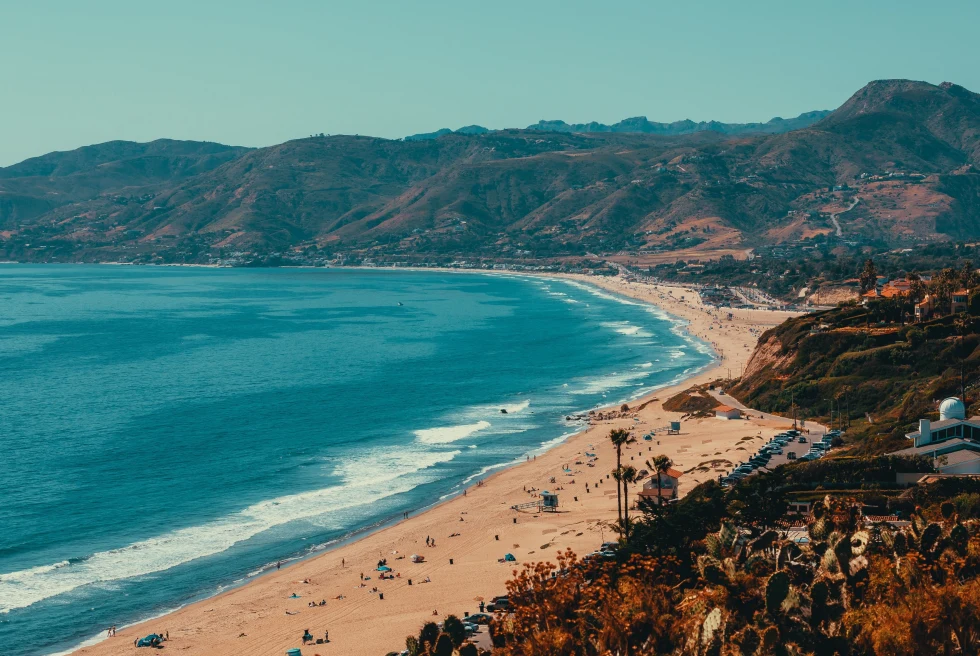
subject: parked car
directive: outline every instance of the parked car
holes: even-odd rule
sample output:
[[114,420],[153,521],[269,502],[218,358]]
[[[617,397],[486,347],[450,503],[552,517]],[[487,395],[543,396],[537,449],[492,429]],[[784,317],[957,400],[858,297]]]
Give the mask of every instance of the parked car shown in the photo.
[[492,619],[492,616],[486,613],[475,613],[464,618],[465,620],[473,623],[479,625],[485,625],[489,624]]
[[494,598],[491,602],[486,605],[486,610],[490,612],[509,610],[509,598],[506,596],[500,596]]
[[807,443],[807,438],[804,436],[799,436],[798,441],[798,443],[802,443],[803,444]]

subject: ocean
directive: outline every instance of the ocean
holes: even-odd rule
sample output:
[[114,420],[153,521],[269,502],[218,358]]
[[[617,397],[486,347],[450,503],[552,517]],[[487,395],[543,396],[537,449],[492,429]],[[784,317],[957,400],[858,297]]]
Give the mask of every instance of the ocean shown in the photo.
[[110,624],[120,626],[155,616],[261,575],[277,561],[300,558],[453,496],[482,476],[558,443],[582,427],[567,415],[628,400],[689,375],[712,361],[713,353],[660,310],[576,282],[532,277],[412,271],[297,269],[220,269],[78,265],[0,265],[0,655],[56,654],[93,639]]

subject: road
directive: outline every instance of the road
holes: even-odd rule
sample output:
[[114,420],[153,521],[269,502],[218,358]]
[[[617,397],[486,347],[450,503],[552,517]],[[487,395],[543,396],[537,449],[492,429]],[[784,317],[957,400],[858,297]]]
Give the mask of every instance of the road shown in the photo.
[[848,212],[854,208],[859,202],[859,199],[855,198],[850,206],[845,210],[841,212],[837,213],[832,213],[830,216],[831,220],[835,227],[837,237],[842,237],[842,229],[837,217],[841,214]]

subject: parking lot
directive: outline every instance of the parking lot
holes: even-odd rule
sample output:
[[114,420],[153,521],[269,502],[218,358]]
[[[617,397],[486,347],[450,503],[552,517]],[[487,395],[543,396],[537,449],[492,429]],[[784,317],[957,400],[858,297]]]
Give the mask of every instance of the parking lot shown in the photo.
[[[742,470],[743,477],[759,471],[767,471],[786,463],[795,462],[808,455],[816,445],[826,444],[825,435],[837,435],[836,430],[826,434],[824,427],[814,425],[806,429],[799,429],[777,432],[764,443],[754,442],[755,452],[746,452],[744,458],[739,462],[734,463],[733,471],[737,471],[740,466],[749,465],[751,459],[756,459],[757,465],[750,470],[744,466]],[[768,446],[781,436],[780,440],[783,444],[774,449]],[[731,482],[731,477],[723,477],[723,482]],[[830,451],[829,444],[823,452],[825,454]],[[761,453],[766,453],[767,457],[759,458]]]

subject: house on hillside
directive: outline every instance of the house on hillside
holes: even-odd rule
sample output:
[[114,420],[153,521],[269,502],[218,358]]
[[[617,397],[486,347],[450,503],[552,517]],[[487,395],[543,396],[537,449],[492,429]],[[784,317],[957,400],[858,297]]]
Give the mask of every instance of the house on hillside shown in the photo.
[[952,293],[951,300],[951,309],[952,313],[964,312],[968,309],[969,291],[965,289],[961,289]]
[[927,294],[922,301],[916,304],[915,309],[915,321],[919,322],[928,320],[931,316],[934,310],[934,301],[932,295]]
[[863,294],[861,302],[865,303],[869,300],[898,298],[903,297],[908,295],[910,291],[910,282],[905,278],[887,282]]
[[724,419],[728,420],[733,419],[741,419],[741,413],[739,409],[725,405],[719,405],[714,409],[716,418]]
[[660,487],[658,491],[657,479],[656,475],[645,481],[638,493],[641,501],[646,500],[650,501],[654,503],[662,504],[678,498],[679,479],[684,473],[676,469],[671,468],[664,472],[659,474],[660,480]]
[[944,399],[940,405],[940,420],[934,423],[927,419],[920,419],[918,431],[906,434],[906,438],[912,441],[912,447],[893,452],[887,455],[908,456],[917,455],[931,458],[937,470],[943,474],[980,474],[980,415],[965,419],[965,406],[959,398],[951,398]]

